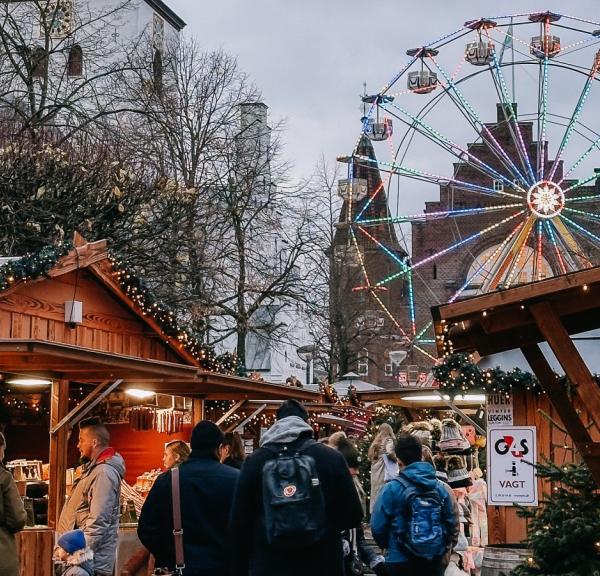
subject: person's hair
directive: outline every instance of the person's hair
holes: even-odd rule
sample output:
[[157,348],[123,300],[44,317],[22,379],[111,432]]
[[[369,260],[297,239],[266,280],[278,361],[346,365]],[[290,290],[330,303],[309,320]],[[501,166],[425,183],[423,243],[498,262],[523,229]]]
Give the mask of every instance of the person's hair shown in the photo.
[[398,459],[406,466],[422,460],[423,451],[421,441],[416,437],[406,433],[400,433],[397,438],[395,448],[395,452]]
[[374,461],[378,459],[384,449],[385,444],[388,439],[394,439],[394,433],[392,427],[387,423],[382,423],[379,428],[378,432],[375,438],[369,448],[367,455],[370,461]]
[[225,432],[223,441],[222,445],[230,447],[230,451],[229,455],[232,459],[237,460],[241,460],[245,459],[245,453],[241,437],[238,432]]
[[347,439],[347,435],[344,431],[340,430],[341,431],[337,431],[330,435],[328,441],[328,445],[334,448],[338,448],[339,444],[345,439]]
[[426,445],[422,445],[422,460],[428,462],[435,468],[434,457],[433,459],[433,454],[429,446]]
[[178,456],[179,463],[184,462],[190,456],[191,450],[187,443],[181,440],[172,440],[165,445],[165,450],[169,449]]
[[107,428],[98,417],[91,417],[80,421],[79,426],[80,430],[86,429],[96,438],[100,446],[105,447],[110,445],[110,434]]
[[336,449],[343,455],[349,468],[358,469],[360,464],[360,454],[358,450],[351,440],[346,437],[342,437],[336,445]]

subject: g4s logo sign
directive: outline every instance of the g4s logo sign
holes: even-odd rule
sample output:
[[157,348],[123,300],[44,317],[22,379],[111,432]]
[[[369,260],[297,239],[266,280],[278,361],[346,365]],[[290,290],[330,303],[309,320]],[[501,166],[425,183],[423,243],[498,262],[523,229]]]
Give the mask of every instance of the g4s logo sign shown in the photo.
[[526,438],[522,438],[518,445],[513,436],[505,435],[497,440],[495,443],[494,448],[497,454],[501,455],[505,455],[510,452],[511,455],[515,458],[522,458],[529,453],[528,442]]

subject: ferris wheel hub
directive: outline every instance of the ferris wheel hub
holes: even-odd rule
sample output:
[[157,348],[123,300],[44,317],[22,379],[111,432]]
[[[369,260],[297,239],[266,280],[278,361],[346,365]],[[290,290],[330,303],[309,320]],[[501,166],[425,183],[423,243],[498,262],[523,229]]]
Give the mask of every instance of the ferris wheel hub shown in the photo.
[[553,218],[561,213],[564,207],[565,201],[565,196],[563,191],[559,185],[551,181],[542,180],[533,185],[528,191],[527,196],[527,201],[529,208],[534,215],[540,218],[547,219]]

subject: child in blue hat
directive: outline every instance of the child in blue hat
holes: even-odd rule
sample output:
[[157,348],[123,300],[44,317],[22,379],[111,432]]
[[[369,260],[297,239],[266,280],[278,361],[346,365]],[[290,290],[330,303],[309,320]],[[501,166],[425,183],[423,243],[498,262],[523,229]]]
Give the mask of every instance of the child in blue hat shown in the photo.
[[87,546],[84,533],[79,528],[62,534],[57,543],[56,558],[64,564],[65,570],[61,576],[94,576],[93,559],[93,551]]

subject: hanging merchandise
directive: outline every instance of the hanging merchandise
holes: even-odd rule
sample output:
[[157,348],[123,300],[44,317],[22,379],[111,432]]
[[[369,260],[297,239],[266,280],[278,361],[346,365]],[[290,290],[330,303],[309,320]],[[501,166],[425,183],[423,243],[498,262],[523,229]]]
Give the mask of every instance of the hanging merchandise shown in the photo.
[[441,439],[438,445],[439,449],[445,452],[455,454],[464,452],[470,449],[470,444],[463,434],[461,428],[457,422],[450,418],[442,420],[442,430]]
[[156,427],[156,409],[152,407],[145,407],[141,406],[132,408],[129,413],[129,422],[132,429],[136,431],[143,431],[154,430]]
[[463,457],[456,455],[449,457],[447,465],[448,481],[449,485],[453,488],[460,488],[467,487],[472,485],[472,481],[468,471]]
[[184,412],[172,409],[157,410],[156,417],[156,428],[159,433],[173,434],[181,432],[183,430],[184,416]]
[[416,422],[412,422],[403,428],[403,432],[406,432],[413,436],[417,437],[420,440],[421,444],[431,447],[432,443],[432,438],[433,426],[427,421],[420,421]]

